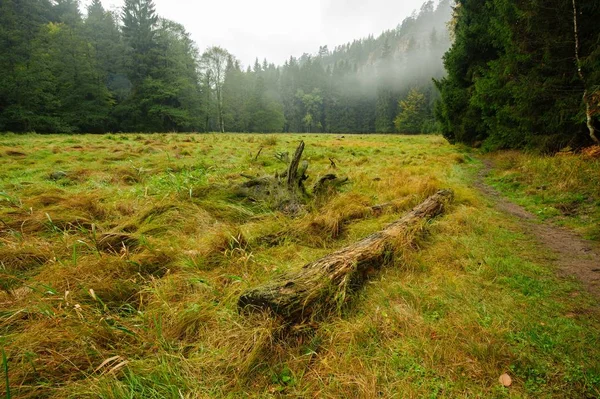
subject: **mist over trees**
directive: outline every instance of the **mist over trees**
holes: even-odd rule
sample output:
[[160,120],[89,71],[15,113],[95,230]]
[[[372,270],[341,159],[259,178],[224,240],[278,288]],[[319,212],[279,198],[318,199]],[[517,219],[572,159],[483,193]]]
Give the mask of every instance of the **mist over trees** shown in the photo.
[[577,147],[593,143],[599,126],[600,101],[600,3],[596,0],[547,0],[543,2],[509,2],[501,0],[458,0],[453,17],[455,41],[444,60],[449,75],[438,82],[442,100],[437,110],[443,133],[452,142],[474,143],[483,142],[490,149],[532,147],[554,152],[566,146]]
[[99,0],[93,0],[83,16],[77,0],[1,0],[0,5],[0,115],[0,131],[73,132],[168,132],[172,131],[289,132],[394,132],[398,129],[413,133],[434,131],[433,105],[437,97],[431,77],[440,78],[444,75],[442,55],[451,46],[446,24],[452,14],[450,0],[426,2],[419,12],[406,19],[395,29],[339,46],[331,50],[323,45],[317,53],[289,59],[280,67],[263,59],[246,68],[224,48],[213,47],[200,51],[183,26],[157,15],[152,0],[126,0],[123,9],[117,13],[105,10]]

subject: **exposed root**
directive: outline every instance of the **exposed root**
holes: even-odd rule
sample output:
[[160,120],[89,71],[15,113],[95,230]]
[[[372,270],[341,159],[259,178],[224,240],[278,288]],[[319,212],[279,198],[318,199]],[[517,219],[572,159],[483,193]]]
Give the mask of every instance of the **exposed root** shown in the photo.
[[[257,177],[241,174],[249,180],[239,185],[236,195],[247,198],[252,201],[266,203],[270,208],[294,215],[301,213],[303,207],[311,196],[307,192],[304,183],[308,178],[307,171],[310,163],[301,160],[306,144],[302,140],[290,161],[289,153],[277,153],[276,158],[289,164],[286,172],[272,176]],[[348,182],[348,178],[340,178],[332,174],[327,174],[318,180],[313,187],[313,195],[322,198],[333,192],[342,185]]]

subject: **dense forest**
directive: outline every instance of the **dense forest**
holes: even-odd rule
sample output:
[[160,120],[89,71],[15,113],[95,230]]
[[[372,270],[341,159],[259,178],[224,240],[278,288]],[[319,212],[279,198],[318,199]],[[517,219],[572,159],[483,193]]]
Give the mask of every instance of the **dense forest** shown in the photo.
[[443,0],[438,4],[430,1],[394,29],[331,49],[323,45],[317,52],[290,59],[278,67],[265,59],[245,68],[227,49],[213,46],[201,52],[181,24],[159,17],[151,0],[127,0],[119,13],[106,11],[99,0],[93,0],[83,16],[77,0],[0,0],[0,131],[29,132],[140,132],[201,131],[258,132],[391,132],[418,133],[438,130],[433,117],[433,104],[439,96],[433,85],[432,77],[440,79],[444,74],[442,57],[451,45],[447,25],[452,13],[451,0]]
[[442,98],[436,111],[444,135],[451,141],[471,144],[482,143],[489,149],[530,147],[548,151],[555,151],[567,146],[577,147],[599,141],[595,131],[599,126],[600,98],[600,2],[596,0],[550,0],[542,1],[472,0],[458,0],[455,7],[453,23],[454,42],[451,49],[444,57],[448,76],[437,82]]

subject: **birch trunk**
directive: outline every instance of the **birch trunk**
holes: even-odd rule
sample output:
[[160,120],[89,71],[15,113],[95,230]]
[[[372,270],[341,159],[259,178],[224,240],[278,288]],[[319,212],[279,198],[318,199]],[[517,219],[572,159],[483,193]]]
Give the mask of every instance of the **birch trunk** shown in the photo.
[[[577,9],[576,0],[572,0],[573,6],[574,31],[575,41],[575,52],[578,74],[580,79],[585,86],[585,80],[581,66],[580,53],[579,33],[578,26]],[[592,109],[591,99],[586,88],[583,94],[583,101],[586,107],[586,124],[589,131],[589,135],[596,144],[600,144],[600,139],[598,139],[593,122],[593,118]]]

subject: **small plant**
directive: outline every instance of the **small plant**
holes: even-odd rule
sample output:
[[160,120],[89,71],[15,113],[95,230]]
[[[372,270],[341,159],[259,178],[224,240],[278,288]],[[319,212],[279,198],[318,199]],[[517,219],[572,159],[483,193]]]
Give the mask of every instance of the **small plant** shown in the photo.
[[296,384],[296,380],[294,375],[292,371],[286,366],[281,371],[277,373],[273,373],[271,379],[273,384],[279,385],[277,388],[278,391],[284,391],[288,387],[294,386]]
[[55,233],[57,233],[61,232],[60,228],[55,224],[51,217],[47,212],[45,215],[47,219],[47,225],[50,230]]

